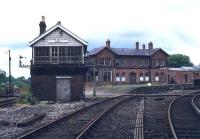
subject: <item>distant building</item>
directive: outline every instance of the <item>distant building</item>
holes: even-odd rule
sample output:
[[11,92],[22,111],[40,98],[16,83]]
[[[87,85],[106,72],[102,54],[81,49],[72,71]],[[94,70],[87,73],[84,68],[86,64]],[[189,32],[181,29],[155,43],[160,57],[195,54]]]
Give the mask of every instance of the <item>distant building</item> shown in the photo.
[[44,16],[39,24],[40,28],[40,34],[33,41],[29,42],[29,46],[32,47],[32,52],[31,75],[31,87],[33,95],[42,100],[51,100],[63,102],[63,101],[78,100],[83,96],[84,92],[84,76],[87,70],[87,66],[86,68],[85,65],[84,57],[87,50],[87,42],[68,30],[59,22],[55,25],[50,28],[51,29],[46,30],[46,25]]
[[189,83],[193,83],[194,80],[200,79],[200,66],[192,66],[194,67],[189,67],[173,68],[169,68],[165,70],[167,70],[168,78],[168,82],[172,83],[181,84]]
[[168,55],[165,51],[160,48],[154,48],[153,43],[149,42],[147,49],[143,43],[142,48],[140,48],[139,43],[137,41],[135,46],[131,48],[117,48],[111,47],[111,43],[110,40],[107,40],[105,46],[97,48],[92,49],[88,54],[88,61],[90,69],[87,74],[86,77],[87,82],[89,82],[93,81],[93,79],[92,74],[94,70],[99,72],[98,73],[97,79],[97,84],[101,85],[106,84],[131,84],[146,83],[151,82],[164,83],[168,82],[167,77],[167,76],[164,69],[163,71],[163,68],[167,68],[167,59]]

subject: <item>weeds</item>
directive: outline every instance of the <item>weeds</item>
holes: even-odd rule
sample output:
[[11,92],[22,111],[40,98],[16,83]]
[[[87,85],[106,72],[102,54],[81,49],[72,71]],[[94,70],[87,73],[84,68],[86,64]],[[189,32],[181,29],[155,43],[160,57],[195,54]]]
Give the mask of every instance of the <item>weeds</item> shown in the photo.
[[18,99],[18,103],[23,104],[29,104],[33,105],[37,103],[38,103],[37,97],[36,99],[29,91],[25,91],[27,92],[22,92],[20,98]]

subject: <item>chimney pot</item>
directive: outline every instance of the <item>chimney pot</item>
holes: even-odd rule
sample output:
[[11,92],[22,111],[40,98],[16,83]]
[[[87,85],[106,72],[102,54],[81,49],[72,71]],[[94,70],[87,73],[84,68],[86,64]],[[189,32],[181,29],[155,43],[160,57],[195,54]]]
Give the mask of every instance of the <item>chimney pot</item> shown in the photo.
[[45,16],[42,16],[41,19],[42,22],[45,22]]
[[109,39],[107,39],[106,42],[106,47],[110,48],[111,46],[110,45],[111,43]]
[[148,44],[148,49],[151,49],[149,50],[153,49],[153,44],[154,43],[150,42]]
[[139,49],[139,42],[136,42],[136,49]]

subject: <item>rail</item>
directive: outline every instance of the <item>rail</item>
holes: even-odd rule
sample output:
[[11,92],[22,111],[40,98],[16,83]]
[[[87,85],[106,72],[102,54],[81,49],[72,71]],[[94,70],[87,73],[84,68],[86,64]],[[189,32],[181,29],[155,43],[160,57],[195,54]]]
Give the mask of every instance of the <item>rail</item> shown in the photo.
[[119,96],[118,96],[102,100],[102,101],[97,102],[93,104],[78,110],[69,114],[64,115],[60,118],[49,123],[40,127],[25,134],[17,138],[18,139],[29,139],[33,137],[38,133],[39,133],[43,130],[47,129],[51,126],[56,125],[58,121],[60,121],[64,119],[69,119],[71,117],[75,116],[75,115],[84,111],[96,105],[101,104],[106,101],[111,100],[122,97],[123,96],[127,96],[125,95],[121,95]]
[[89,122],[87,122],[89,123],[85,125],[87,126],[85,126],[81,129],[79,134],[75,137],[75,139],[79,139],[85,135],[86,133],[87,135],[88,130],[99,120],[107,113],[113,109],[113,108],[117,106],[121,103],[127,100],[128,99],[132,98],[131,97],[127,97],[129,98],[126,98],[116,103],[115,104],[108,107],[102,112],[98,114],[98,115],[93,118],[95,119],[93,119]]
[[[178,139],[173,125],[172,122],[171,115],[172,111],[171,113],[172,109],[172,105],[174,105],[175,101],[179,100],[180,99],[185,96],[193,96],[193,97],[192,101],[191,100],[191,105],[193,105],[192,102],[194,99],[195,96],[194,95],[197,93],[199,93],[199,91],[196,91],[190,94],[185,94],[180,96],[172,101],[169,106],[168,111],[168,119],[172,134],[173,134],[174,139]],[[200,113],[199,114],[200,116]]]
[[195,105],[194,100],[198,98],[196,97],[200,97],[197,95],[195,96],[193,96],[191,103],[193,109],[196,113],[196,114],[200,116],[200,112],[199,108]]
[[[172,122],[171,117],[171,108],[176,99],[174,99],[170,104],[168,110],[168,119],[171,130],[171,131],[173,135],[174,139],[178,139],[177,138]],[[180,97],[179,96],[179,98],[180,98]]]

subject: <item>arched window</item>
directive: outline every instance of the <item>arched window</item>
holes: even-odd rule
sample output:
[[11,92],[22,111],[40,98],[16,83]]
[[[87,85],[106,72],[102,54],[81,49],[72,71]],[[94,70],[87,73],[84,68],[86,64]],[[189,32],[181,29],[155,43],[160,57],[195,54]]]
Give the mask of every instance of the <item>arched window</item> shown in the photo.
[[124,82],[125,80],[126,82],[125,73],[122,73],[121,80],[122,81]]
[[119,82],[120,81],[120,77],[119,73],[116,73],[116,81]]
[[155,81],[159,81],[159,79],[158,72],[155,72]]
[[145,74],[145,81],[149,81],[149,73],[147,71]]
[[165,73],[161,72],[160,77],[160,81],[164,81],[164,74]]
[[141,82],[144,81],[144,75],[141,71],[140,76],[140,80]]

